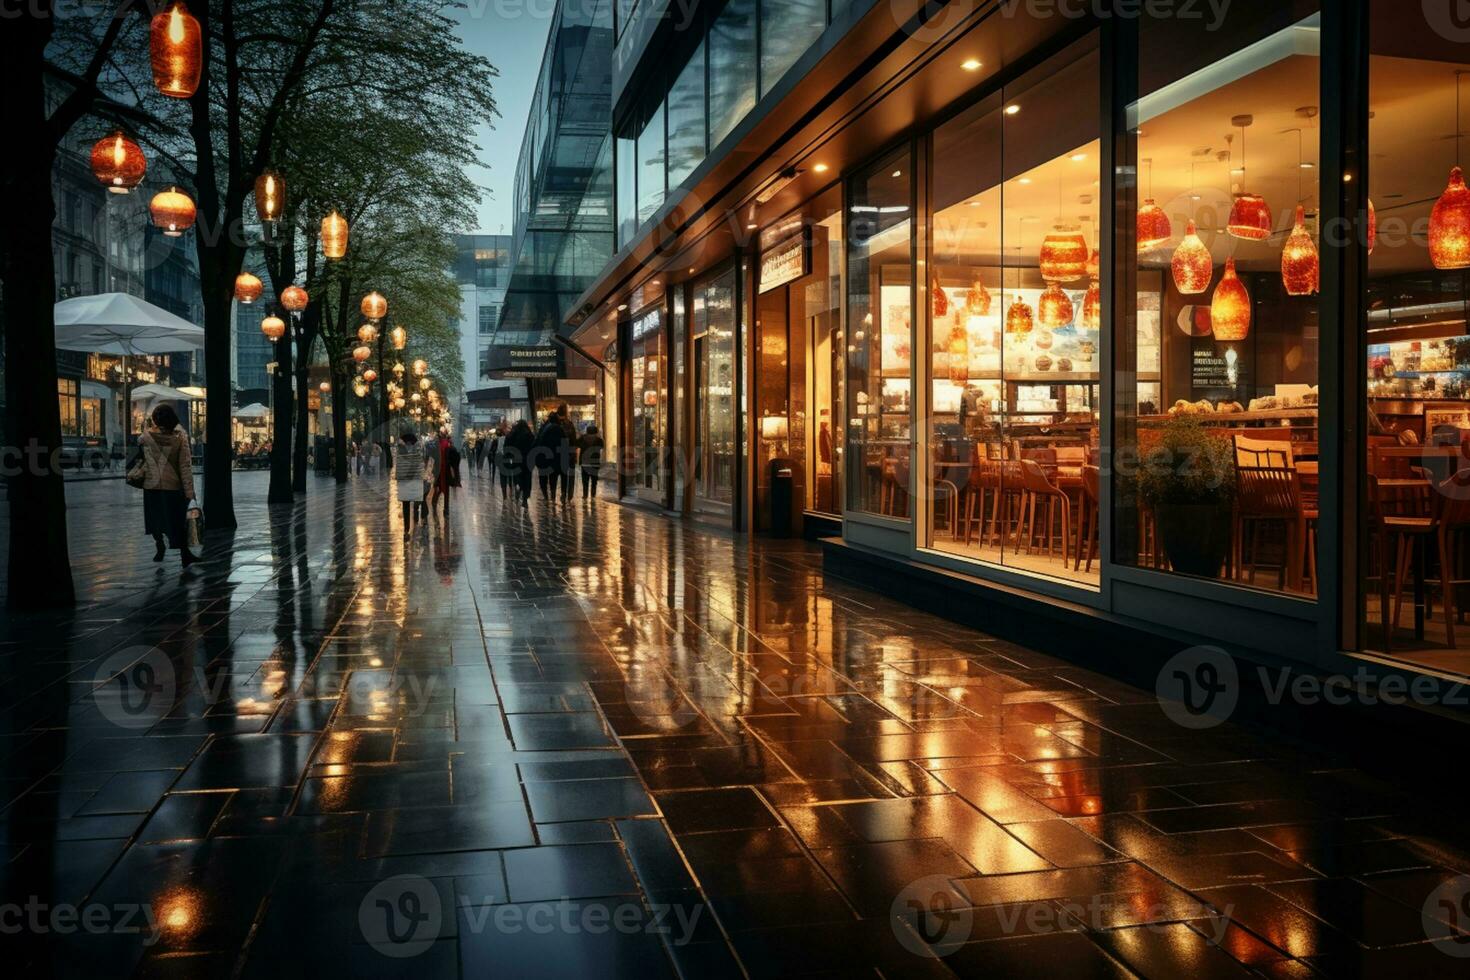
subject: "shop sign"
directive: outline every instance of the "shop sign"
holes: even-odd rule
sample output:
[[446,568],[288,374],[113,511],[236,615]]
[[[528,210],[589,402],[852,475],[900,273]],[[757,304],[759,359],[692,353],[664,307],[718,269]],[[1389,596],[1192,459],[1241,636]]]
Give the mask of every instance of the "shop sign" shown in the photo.
[[759,292],[763,293],[809,275],[811,270],[810,229],[804,227],[800,232],[763,251],[760,260],[760,273]]
[[1192,387],[1197,390],[1204,389],[1232,389],[1236,386],[1231,381],[1228,361],[1226,357],[1212,346],[1195,348],[1192,352]]
[[554,345],[540,347],[510,347],[507,351],[509,366],[495,373],[502,378],[556,378],[558,374],[558,350]]
[[658,309],[654,309],[634,320],[631,326],[631,339],[637,341],[659,330],[661,326],[661,317]]

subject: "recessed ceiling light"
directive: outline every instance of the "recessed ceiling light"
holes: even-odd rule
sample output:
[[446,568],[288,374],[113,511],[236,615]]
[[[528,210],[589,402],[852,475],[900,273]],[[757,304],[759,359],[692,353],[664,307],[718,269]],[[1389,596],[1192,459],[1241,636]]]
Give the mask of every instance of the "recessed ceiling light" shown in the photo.
[[982,67],[982,62],[979,60],[974,58],[970,58],[961,63],[961,68],[966,71],[974,71]]
[[1032,183],[1031,178],[1027,177],[1022,177],[1017,181],[1022,185],[1028,185]]
[[754,230],[758,227],[756,223],[748,223],[746,227],[749,230]]
[[816,163],[813,168],[814,172],[823,173],[829,169],[828,165],[824,163]]
[[627,304],[620,304],[617,308],[618,312],[625,311],[629,308]]
[[1308,170],[1315,169],[1315,164],[1311,162],[1302,162],[1299,167],[1304,170]]
[[1087,153],[1079,153],[1072,155],[1070,159],[1074,162],[1081,162],[1087,159]]
[[894,178],[898,178],[902,176],[902,170],[896,170],[890,175]]
[[1011,104],[1005,108],[1004,112],[1008,115],[1014,115],[1020,113],[1020,106],[1016,104]]

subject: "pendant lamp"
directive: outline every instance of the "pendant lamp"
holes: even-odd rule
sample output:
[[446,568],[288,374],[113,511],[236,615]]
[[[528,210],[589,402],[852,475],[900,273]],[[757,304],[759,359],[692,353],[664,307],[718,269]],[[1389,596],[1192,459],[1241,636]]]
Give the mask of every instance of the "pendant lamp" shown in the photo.
[[1081,321],[1082,328],[1092,331],[1099,330],[1101,323],[1102,298],[1099,279],[1094,276],[1084,297]]
[[966,295],[966,306],[970,315],[981,316],[989,316],[992,304],[992,296],[977,276]]
[[1451,170],[1448,186],[1433,207],[1429,229],[1429,243],[1431,259],[1436,269],[1451,270],[1470,267],[1470,192],[1465,183],[1462,169],[1458,165]]
[[1152,160],[1146,160],[1149,176],[1149,196],[1142,202],[1137,215],[1137,245],[1139,253],[1149,251],[1167,242],[1172,236],[1172,225],[1167,215],[1152,197]]
[[1293,230],[1284,247],[1281,259],[1282,278],[1287,294],[1291,296],[1307,296],[1318,292],[1320,288],[1320,264],[1317,247],[1305,224],[1303,205],[1296,208]]
[[958,385],[965,385],[969,379],[969,347],[967,330],[963,324],[956,322],[951,328],[948,339],[947,352],[949,356],[948,371],[950,381]]
[[263,294],[263,283],[257,276],[249,272],[242,272],[237,275],[234,288],[234,295],[236,300],[245,305],[251,304]]
[[1260,241],[1269,238],[1272,232],[1273,219],[1269,205],[1262,197],[1245,191],[1246,152],[1245,147],[1245,129],[1254,122],[1251,115],[1235,116],[1232,122],[1241,128],[1242,152],[1241,183],[1242,193],[1236,197],[1228,220],[1227,231],[1230,235],[1245,240]]
[[1005,324],[1005,333],[1015,336],[1022,336],[1027,335],[1034,329],[1034,317],[1032,308],[1019,298],[1008,308]]
[[150,58],[154,83],[159,92],[166,96],[183,99],[191,97],[198,88],[202,66],[202,33],[200,25],[182,2],[176,2],[169,8],[154,15],[150,24]]
[[1184,239],[1176,249],[1171,260],[1172,276],[1177,289],[1182,295],[1195,295],[1205,292],[1209,287],[1213,273],[1212,255],[1198,235],[1195,221],[1189,220]]
[[117,130],[97,141],[91,151],[90,161],[94,177],[113,194],[126,194],[143,180],[147,168],[146,159],[139,145]]
[[1222,341],[1242,341],[1248,336],[1251,319],[1251,299],[1244,284],[1237,275],[1234,257],[1227,259],[1224,274],[1215,291],[1211,306],[1211,322],[1216,339]]
[[266,317],[262,322],[261,327],[262,333],[270,340],[274,342],[280,339],[285,333],[285,323],[278,317],[272,315]]
[[1074,306],[1070,298],[1057,283],[1050,283],[1039,299],[1038,306],[1038,320],[1045,329],[1057,330],[1072,322],[1075,315]]
[[1377,223],[1376,212],[1371,197],[1367,203],[1367,239],[1368,253],[1371,257],[1376,246],[1377,230]]
[[940,319],[947,315],[949,306],[949,298],[935,276],[932,281],[932,304],[934,319]]
[[309,296],[306,290],[300,286],[293,284],[283,290],[280,299],[283,307],[290,312],[297,313],[303,311],[309,303]]
[[1046,236],[1041,247],[1039,258],[1040,272],[1043,279],[1050,283],[1063,283],[1076,281],[1086,275],[1089,250],[1085,239],[1077,225],[1058,224],[1051,233]]

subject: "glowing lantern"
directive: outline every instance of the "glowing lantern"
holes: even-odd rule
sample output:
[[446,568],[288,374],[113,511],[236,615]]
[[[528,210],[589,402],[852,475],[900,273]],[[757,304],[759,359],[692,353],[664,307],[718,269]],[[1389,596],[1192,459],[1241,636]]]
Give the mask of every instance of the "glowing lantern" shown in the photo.
[[412,401],[417,403],[422,401],[422,396],[419,392],[415,392],[410,396]]
[[257,213],[261,222],[274,222],[279,220],[284,209],[286,188],[284,180],[276,173],[267,171],[257,177],[254,188]]
[[969,314],[976,316],[989,316],[992,304],[992,296],[980,280],[976,278],[973,284],[966,294],[966,304]]
[[251,272],[241,272],[236,279],[234,289],[234,296],[241,304],[251,304],[263,294],[263,282]]
[[1291,296],[1308,296],[1320,290],[1320,263],[1316,244],[1305,226],[1303,206],[1297,205],[1293,230],[1284,246],[1281,259],[1282,278],[1287,294]]
[[1049,329],[1058,329],[1070,323],[1075,315],[1074,305],[1069,297],[1057,283],[1051,283],[1040,297],[1037,309],[1037,318],[1042,326]]
[[368,391],[367,385],[360,379],[354,382],[353,390],[355,395],[360,398],[366,397]]
[[933,314],[935,319],[940,319],[948,314],[949,299],[936,277],[932,282],[932,294]]
[[417,377],[421,377],[427,374],[428,369],[428,365],[426,361],[422,359],[415,359],[412,364],[412,368],[413,374]]
[[199,23],[189,12],[184,3],[176,2],[168,9],[157,14],[152,18],[150,28],[150,54],[154,84],[164,96],[185,99],[193,95],[198,88],[202,64],[202,35]]
[[321,239],[324,256],[328,259],[340,259],[344,257],[347,249],[349,233],[348,224],[341,214],[334,210],[321,221]]
[[1209,249],[1198,236],[1195,222],[1191,219],[1187,225],[1185,238],[1174,252],[1171,263],[1173,279],[1179,292],[1184,295],[1197,295],[1208,289],[1213,276],[1213,260]]
[[372,291],[363,297],[360,306],[362,314],[369,319],[380,319],[386,315],[388,307],[386,299],[376,291]]
[[1025,335],[1030,333],[1034,326],[1033,310],[1029,305],[1018,299],[1008,308],[1005,324],[1005,332],[1012,335]]
[[365,345],[360,345],[353,350],[352,355],[355,360],[360,363],[365,361],[371,356],[371,349]]
[[192,200],[174,186],[152,197],[149,208],[152,221],[167,237],[179,237],[195,223],[196,209]]
[[961,386],[969,381],[969,355],[968,332],[962,324],[956,323],[951,328],[946,349],[949,356],[949,380]]
[[1462,169],[1457,166],[1451,172],[1448,186],[1434,206],[1431,215],[1429,230],[1429,245],[1432,262],[1436,269],[1446,270],[1470,267],[1470,190],[1466,187]]
[[1251,299],[1244,284],[1237,275],[1234,257],[1227,260],[1224,275],[1216,288],[1210,309],[1212,327],[1216,339],[1223,341],[1237,341],[1245,339],[1249,333],[1251,318]]
[[1084,298],[1081,325],[1088,330],[1096,330],[1100,328],[1101,322],[1102,299],[1099,279],[1094,277],[1091,281]]
[[1370,198],[1367,203],[1367,237],[1368,253],[1371,257],[1376,246],[1377,230],[1377,224],[1376,211]]
[[1269,238],[1272,232],[1273,218],[1269,205],[1263,198],[1255,194],[1244,193],[1236,198],[1229,216],[1227,230],[1230,235],[1245,240],[1260,241]]
[[1172,236],[1172,226],[1169,218],[1162,208],[1151,198],[1146,198],[1139,210],[1137,217],[1137,247],[1140,252],[1150,251],[1168,241]]
[[394,374],[400,377],[405,373],[405,366],[400,362],[395,362],[392,368]]
[[420,378],[419,384],[420,390],[427,391],[432,387],[432,379],[426,376]]
[[375,369],[369,368],[364,371],[362,376],[364,381],[368,383],[372,383],[377,380],[378,375]]
[[1089,250],[1085,239],[1075,225],[1058,225],[1043,241],[1039,255],[1040,274],[1045,281],[1053,283],[1073,282],[1086,275]]
[[283,320],[276,316],[272,315],[266,317],[262,322],[261,327],[262,333],[270,340],[274,342],[281,339],[284,335],[286,330],[286,326]]
[[323,393],[329,393],[331,390],[331,382],[323,380],[319,385],[319,390]]
[[377,329],[373,324],[364,322],[358,329],[357,334],[359,340],[364,344],[371,344],[377,337]]
[[293,284],[283,290],[280,299],[282,306],[290,312],[297,313],[303,311],[309,303],[309,297],[307,292],[304,288]]
[[141,182],[146,172],[146,159],[140,147],[118,130],[96,142],[91,150],[91,163],[92,171],[97,180],[115,194],[126,194]]
[[407,331],[401,326],[394,326],[390,332],[391,343],[394,350],[401,350],[406,347],[407,339]]

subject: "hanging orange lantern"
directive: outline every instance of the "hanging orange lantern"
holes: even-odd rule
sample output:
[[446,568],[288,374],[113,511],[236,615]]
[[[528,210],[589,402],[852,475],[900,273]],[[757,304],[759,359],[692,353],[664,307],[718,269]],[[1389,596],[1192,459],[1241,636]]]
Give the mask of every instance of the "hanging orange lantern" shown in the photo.
[[992,304],[992,296],[977,276],[966,295],[966,306],[970,315],[981,316],[989,316]]
[[365,322],[358,327],[357,335],[359,340],[364,344],[370,344],[377,338],[377,329],[373,324]]
[[1005,333],[1018,336],[1029,334],[1034,326],[1033,310],[1029,305],[1018,299],[1010,307],[1007,312],[1005,324]]
[[323,254],[328,259],[340,259],[345,256],[348,244],[349,230],[347,221],[341,214],[334,210],[321,220],[321,238]]
[[1149,251],[1167,242],[1172,236],[1172,226],[1169,218],[1164,211],[1152,198],[1147,198],[1138,211],[1137,220],[1137,245],[1140,252]]
[[158,90],[166,96],[183,99],[191,97],[198,88],[202,65],[202,34],[199,23],[190,13],[183,2],[178,2],[153,17],[150,26],[150,56],[154,83]]
[[1072,322],[1075,315],[1074,305],[1067,293],[1063,291],[1058,283],[1053,282],[1049,284],[1039,299],[1037,310],[1037,318],[1042,327],[1053,330],[1059,329]]
[[304,288],[293,284],[283,290],[280,299],[282,306],[290,312],[296,313],[305,310],[310,300],[307,292]]
[[368,383],[372,383],[377,380],[378,375],[375,369],[369,368],[364,371],[362,377]]
[[931,291],[933,313],[934,319],[942,319],[948,312],[949,300],[947,295],[936,277],[932,281],[932,287]]
[[1462,169],[1458,165],[1452,169],[1447,187],[1432,209],[1429,230],[1429,244],[1431,259],[1436,269],[1447,270],[1470,267],[1470,190],[1466,186]]
[[277,341],[283,337],[286,330],[286,326],[283,320],[276,316],[270,315],[263,320],[261,326],[262,333],[271,341]]
[[1248,337],[1251,320],[1251,299],[1244,284],[1237,275],[1234,257],[1227,260],[1224,274],[1215,291],[1210,310],[1212,327],[1216,339],[1223,341],[1238,341]]
[[428,365],[426,361],[422,359],[417,359],[412,362],[412,369],[415,376],[421,377],[428,373]]
[[1213,274],[1213,260],[1209,249],[1198,236],[1195,222],[1191,219],[1187,224],[1185,237],[1172,256],[1171,264],[1173,279],[1178,291],[1184,295],[1195,295],[1205,292],[1209,287]]
[[355,380],[353,388],[354,394],[360,398],[364,398],[368,393],[367,385],[360,378]]
[[141,182],[146,173],[146,159],[140,147],[119,130],[95,142],[91,152],[91,167],[95,178],[113,194],[126,194]]
[[179,237],[194,224],[196,217],[196,209],[193,201],[185,194],[179,191],[175,185],[153,197],[149,206],[152,221],[167,237]]
[[390,332],[391,343],[394,350],[401,350],[406,347],[407,337],[407,331],[401,326],[394,326]]
[[1377,223],[1376,212],[1372,201],[1370,198],[1367,202],[1367,239],[1368,253],[1371,257],[1376,246],[1377,230]]
[[363,297],[360,306],[362,314],[370,319],[380,319],[387,314],[387,300],[375,290]]
[[419,383],[419,387],[424,391],[428,391],[432,386],[432,379],[428,377],[421,377]]
[[1256,194],[1244,193],[1236,198],[1229,216],[1227,230],[1230,235],[1244,240],[1261,241],[1270,237],[1273,226],[1273,218],[1270,207],[1262,197]]
[[1305,226],[1304,207],[1298,204],[1295,213],[1293,230],[1285,244],[1281,258],[1282,278],[1287,294],[1291,296],[1307,296],[1318,292],[1320,288],[1320,262],[1316,244]]
[[286,188],[283,178],[271,171],[266,171],[257,177],[254,187],[256,210],[262,223],[279,221],[284,208]]
[[395,362],[392,368],[394,374],[400,377],[405,373],[405,366],[400,362]]
[[263,284],[259,277],[247,271],[243,271],[237,275],[234,288],[234,298],[242,304],[251,304],[263,294]]
[[1086,242],[1076,225],[1059,225],[1044,239],[1039,256],[1040,274],[1045,281],[1055,283],[1072,282],[1086,275],[1089,250]]
[[323,393],[329,393],[331,390],[331,385],[330,381],[323,380],[319,385],[319,390]]
[[352,355],[355,360],[360,363],[366,361],[371,355],[371,349],[365,345],[360,345],[353,350]]
[[965,385],[969,379],[969,349],[968,332],[962,324],[956,322],[950,330],[946,347],[949,358],[948,371],[950,381],[958,385]]
[[1091,281],[1083,301],[1081,324],[1084,329],[1095,331],[1099,329],[1101,324],[1102,300],[1099,278],[1094,277]]

